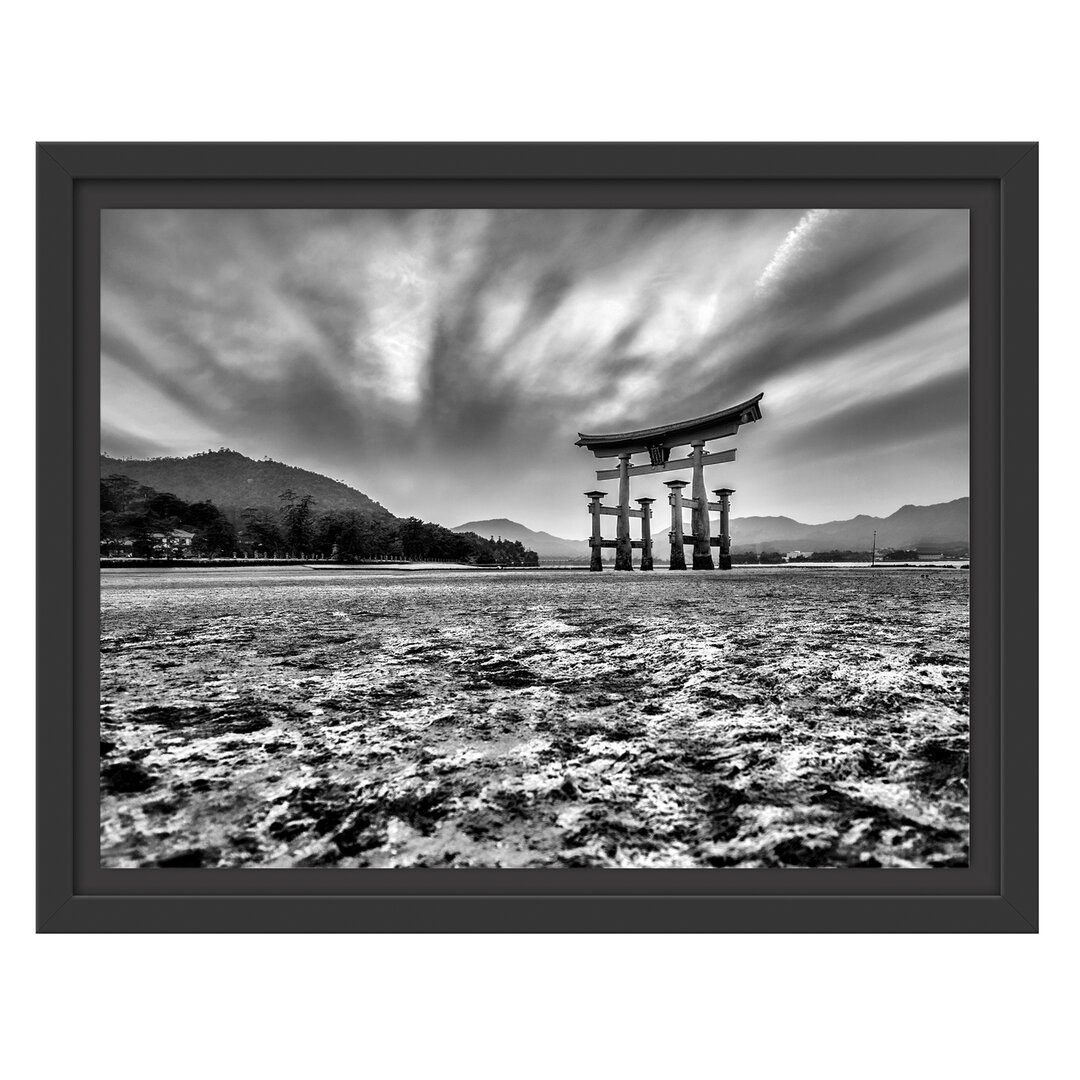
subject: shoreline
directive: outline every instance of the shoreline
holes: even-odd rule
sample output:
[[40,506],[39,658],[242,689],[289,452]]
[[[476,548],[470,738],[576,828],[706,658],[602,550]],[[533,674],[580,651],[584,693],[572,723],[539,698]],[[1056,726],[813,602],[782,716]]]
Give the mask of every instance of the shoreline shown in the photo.
[[[350,573],[401,573],[494,572],[498,573],[535,572],[590,572],[588,566],[560,564],[534,566],[480,565],[451,563],[394,561],[362,563],[322,563],[299,560],[136,560],[101,559],[99,571],[164,571],[288,569]],[[895,563],[795,562],[735,564],[730,571],[712,570],[713,574],[728,574],[736,571],[817,570],[858,570],[873,571],[896,570],[970,570],[970,561]],[[654,573],[710,573],[710,571],[671,571],[668,566],[661,565],[654,568]],[[626,574],[606,564],[602,573]],[[632,573],[642,573],[636,566]]]

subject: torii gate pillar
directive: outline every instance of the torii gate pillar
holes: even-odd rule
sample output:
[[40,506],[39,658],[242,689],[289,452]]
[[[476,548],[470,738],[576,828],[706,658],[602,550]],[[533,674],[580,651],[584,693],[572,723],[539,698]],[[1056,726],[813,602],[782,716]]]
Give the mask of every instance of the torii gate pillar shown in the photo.
[[683,514],[682,489],[687,485],[687,481],[676,480],[664,482],[669,489],[669,503],[671,507],[671,529],[669,535],[670,545],[669,570],[686,570],[683,530]]
[[711,552],[708,498],[704,478],[702,456],[706,442],[699,440],[691,443],[693,454],[693,473],[692,496],[694,500],[694,507],[692,511],[692,523],[694,543],[693,566],[694,570],[715,568]]
[[656,500],[647,497],[643,497],[636,500],[641,508],[641,547],[642,551],[640,565],[641,571],[653,571],[653,562],[651,528],[651,504]]
[[619,454],[619,496],[616,541],[616,554],[614,570],[633,571],[632,552],[632,542],[630,534],[630,486],[629,465],[631,454]]
[[601,514],[601,500],[606,492],[600,491],[592,491],[584,493],[590,500],[589,510],[591,514],[592,524],[590,542],[591,546],[590,571],[598,572],[602,571],[602,539],[600,518]]
[[734,489],[726,488],[713,490],[720,500],[720,534],[718,538],[718,561],[720,570],[730,570],[732,566],[730,547],[729,518],[730,504],[730,496],[734,493]]

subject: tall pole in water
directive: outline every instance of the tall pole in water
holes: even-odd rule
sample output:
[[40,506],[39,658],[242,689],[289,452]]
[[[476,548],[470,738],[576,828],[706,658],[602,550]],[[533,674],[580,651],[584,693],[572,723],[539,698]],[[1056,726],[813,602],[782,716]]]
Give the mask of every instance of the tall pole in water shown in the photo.
[[871,566],[873,567],[876,562],[876,530],[874,530],[873,536],[872,557]]

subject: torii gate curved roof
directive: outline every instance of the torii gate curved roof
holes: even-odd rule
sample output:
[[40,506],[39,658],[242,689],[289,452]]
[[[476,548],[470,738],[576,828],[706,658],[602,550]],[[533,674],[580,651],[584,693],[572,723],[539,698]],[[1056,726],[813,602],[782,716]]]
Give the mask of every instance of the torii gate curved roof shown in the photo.
[[754,422],[763,418],[759,404],[765,394],[759,393],[756,397],[722,410],[689,420],[624,433],[592,434],[580,433],[575,445],[586,447],[598,457],[611,457],[648,451],[657,448],[669,449],[700,440],[704,441],[734,435],[741,424]]

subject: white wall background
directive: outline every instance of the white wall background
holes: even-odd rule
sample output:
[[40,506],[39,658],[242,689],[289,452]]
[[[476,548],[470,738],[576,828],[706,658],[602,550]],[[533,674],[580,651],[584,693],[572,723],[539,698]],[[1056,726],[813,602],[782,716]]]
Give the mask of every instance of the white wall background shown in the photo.
[[1067,1066],[1075,937],[1077,705],[1068,685],[1075,640],[1075,574],[1050,556],[1068,557],[1075,532],[1075,499],[1064,437],[1077,395],[1075,335],[1066,336],[1076,304],[1076,164],[1074,41],[1058,3],[785,3],[725,5],[712,3],[247,3],[13,4],[4,15],[3,257],[5,445],[9,494],[32,506],[34,140],[1042,140],[1044,576],[1050,584],[1044,612],[1043,934],[1035,937],[645,937],[601,938],[35,937],[32,933],[32,593],[30,520],[5,522],[5,662],[3,916],[7,1037],[2,1056],[18,1076],[509,1076],[683,1077],[688,1075],[906,1077],[1057,1075]]

